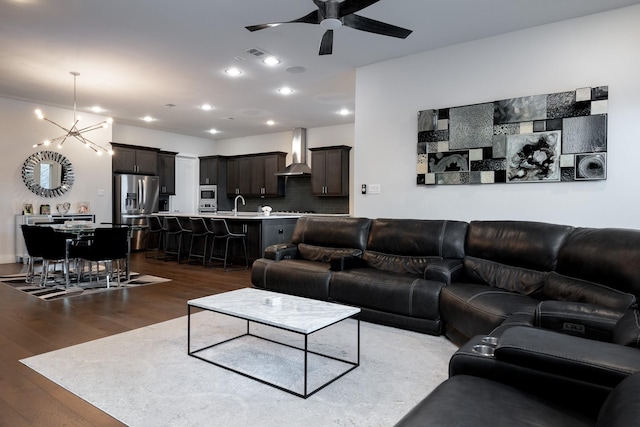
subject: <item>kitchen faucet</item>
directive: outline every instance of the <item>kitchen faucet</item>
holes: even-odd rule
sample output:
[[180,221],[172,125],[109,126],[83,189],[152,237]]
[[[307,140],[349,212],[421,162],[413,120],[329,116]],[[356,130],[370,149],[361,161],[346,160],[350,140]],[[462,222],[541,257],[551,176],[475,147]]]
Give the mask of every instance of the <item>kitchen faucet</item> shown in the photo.
[[234,215],[237,216],[238,212],[237,206],[238,200],[239,199],[243,200],[242,201],[242,205],[244,206],[245,204],[245,200],[242,195],[237,195],[234,201]]

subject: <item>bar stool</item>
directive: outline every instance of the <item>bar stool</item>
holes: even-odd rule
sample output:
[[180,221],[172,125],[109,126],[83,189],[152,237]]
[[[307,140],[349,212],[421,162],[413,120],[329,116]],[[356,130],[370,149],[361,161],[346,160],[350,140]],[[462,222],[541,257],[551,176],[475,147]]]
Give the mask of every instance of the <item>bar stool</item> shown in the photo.
[[[177,217],[165,217],[166,225],[164,234],[165,238],[165,246],[164,250],[165,256],[164,260],[166,261],[170,259],[166,255],[175,255],[178,262],[179,262],[181,253],[183,236],[185,231]],[[176,246],[171,246],[170,243],[172,243]]]
[[156,253],[155,259],[159,257],[159,253],[163,246],[165,229],[162,223],[162,220],[158,216],[152,215],[148,217],[148,231],[147,242],[145,250],[145,258],[150,258],[149,253],[155,251]]
[[[225,271],[231,271],[227,266],[229,255],[229,242],[232,240],[241,240],[244,252],[245,262],[245,267],[240,269],[248,270],[248,259],[246,245],[246,234],[240,233],[234,233],[230,232],[226,220],[222,219],[213,219],[211,220],[213,235],[213,242],[209,262],[216,260],[223,262],[223,267]],[[216,240],[221,240],[225,241],[224,257],[219,256],[215,256]]]
[[[202,258],[202,263],[205,267],[207,259],[206,257],[207,253],[209,237],[214,235],[212,231],[208,227],[204,218],[190,218],[191,232],[191,239],[188,258],[187,262],[190,262],[192,257],[195,258]],[[195,242],[198,248],[200,242],[202,242],[202,253],[194,253],[194,244]]]

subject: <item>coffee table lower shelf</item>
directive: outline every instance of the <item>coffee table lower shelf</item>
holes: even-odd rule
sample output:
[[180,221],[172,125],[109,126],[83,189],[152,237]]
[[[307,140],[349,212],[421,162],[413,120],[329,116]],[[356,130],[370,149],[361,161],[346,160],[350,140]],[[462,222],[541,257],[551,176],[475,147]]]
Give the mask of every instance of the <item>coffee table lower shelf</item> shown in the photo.
[[[188,304],[188,328],[187,347],[188,355],[235,373],[294,395],[305,399],[326,387],[353,370],[360,365],[360,319],[354,319],[357,323],[357,354],[356,361],[352,361],[313,351],[309,349],[309,337],[318,330],[311,333],[305,333],[275,326],[254,320],[249,320],[240,316],[235,316],[209,309],[210,311],[244,320],[246,321],[246,332],[237,336],[191,351],[191,312],[192,306]],[[229,342],[243,338],[244,337],[252,337],[301,351],[304,355],[304,377],[303,394],[258,377],[199,355],[202,352]],[[350,367],[345,371],[318,386],[312,390],[308,390],[308,357],[310,354],[344,363]],[[251,323],[261,324],[271,328],[281,329],[291,333],[304,336],[304,347],[302,348],[257,335],[251,332],[250,327]],[[341,322],[348,319],[344,319],[327,326],[321,330]]]

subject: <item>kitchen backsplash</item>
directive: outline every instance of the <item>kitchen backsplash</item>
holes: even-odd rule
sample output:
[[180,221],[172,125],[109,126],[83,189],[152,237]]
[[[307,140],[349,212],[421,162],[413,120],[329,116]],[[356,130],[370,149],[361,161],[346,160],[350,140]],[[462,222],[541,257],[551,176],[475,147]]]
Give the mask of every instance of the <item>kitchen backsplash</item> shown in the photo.
[[[287,178],[285,197],[273,198],[245,197],[246,206],[239,206],[239,211],[257,211],[259,207],[267,205],[271,206],[274,211],[310,212],[328,214],[349,213],[349,197],[319,197],[311,195],[311,181],[310,177],[294,177],[292,178]],[[233,196],[227,200],[233,201]]]

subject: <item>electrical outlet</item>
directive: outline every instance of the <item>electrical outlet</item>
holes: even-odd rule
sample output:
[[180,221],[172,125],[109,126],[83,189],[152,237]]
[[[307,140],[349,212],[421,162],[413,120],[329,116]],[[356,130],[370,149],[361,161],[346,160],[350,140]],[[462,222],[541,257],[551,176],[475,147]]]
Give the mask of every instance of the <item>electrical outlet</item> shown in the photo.
[[369,194],[380,194],[381,192],[381,188],[380,184],[370,184],[369,187]]

